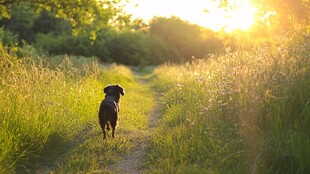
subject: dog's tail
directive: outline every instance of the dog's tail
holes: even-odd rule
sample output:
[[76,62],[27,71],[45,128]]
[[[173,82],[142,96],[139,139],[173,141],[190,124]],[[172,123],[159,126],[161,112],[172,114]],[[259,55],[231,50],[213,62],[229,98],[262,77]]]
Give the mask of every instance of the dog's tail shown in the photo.
[[106,129],[107,130],[109,131],[110,129],[109,124],[108,122]]

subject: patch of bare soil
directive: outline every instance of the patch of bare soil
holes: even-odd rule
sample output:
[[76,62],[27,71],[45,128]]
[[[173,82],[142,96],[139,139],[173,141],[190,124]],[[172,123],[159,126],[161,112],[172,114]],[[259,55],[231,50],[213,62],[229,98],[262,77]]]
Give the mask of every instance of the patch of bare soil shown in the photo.
[[[128,136],[132,137],[131,141],[137,142],[135,147],[133,147],[129,155],[125,157],[125,159],[116,163],[110,167],[111,171],[121,174],[136,174],[145,173],[147,170],[143,165],[147,154],[146,153],[145,148],[144,148],[147,142],[148,137],[153,128],[156,126],[156,122],[159,114],[159,103],[156,103],[154,107],[152,112],[149,117],[149,121],[148,128],[145,132],[135,132]],[[146,82],[142,80],[140,82],[141,84],[145,84]],[[136,76],[140,76],[138,75],[136,74]]]
[[132,150],[130,155],[126,157],[123,161],[120,161],[111,166],[111,170],[116,173],[125,174],[135,174],[142,173],[143,171],[141,168],[141,163],[142,165],[146,153],[143,147],[143,141],[142,143],[138,143]]
[[111,171],[121,174],[137,174],[144,173],[148,170],[147,169],[143,167],[144,162],[147,154],[146,153],[145,148],[144,148],[147,142],[148,137],[147,137],[152,130],[156,125],[156,121],[159,114],[159,108],[157,103],[154,108],[152,113],[149,117],[149,121],[148,130],[145,132],[136,132],[131,135],[133,141],[137,142],[135,147],[133,147],[129,155],[125,157],[125,159],[116,163],[110,167]]

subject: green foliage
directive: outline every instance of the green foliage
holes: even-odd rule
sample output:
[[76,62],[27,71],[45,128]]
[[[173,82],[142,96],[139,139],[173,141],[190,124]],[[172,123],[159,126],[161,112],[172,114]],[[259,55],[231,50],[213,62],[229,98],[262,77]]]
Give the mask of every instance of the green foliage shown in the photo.
[[13,5],[12,8],[11,16],[10,18],[6,18],[1,21],[1,23],[5,28],[5,29],[18,34],[20,40],[19,41],[23,40],[27,42],[28,42],[32,41],[34,36],[33,33],[32,29],[34,25],[34,22],[38,16],[36,13],[34,8],[24,1],[23,3]]
[[[38,9],[37,4],[31,4],[27,2],[13,3],[10,9],[12,10],[10,18],[5,18],[0,21],[0,25],[4,25],[4,31],[11,31],[17,35],[20,47],[26,43],[34,45],[34,47],[53,55],[61,55],[65,54],[92,57],[95,56],[106,62],[113,62],[131,65],[142,65],[159,64],[165,62],[183,62],[191,59],[192,56],[199,57],[204,57],[209,53],[216,53],[223,50],[223,44],[221,40],[216,37],[214,33],[208,30],[202,30],[197,26],[188,23],[175,18],[160,18],[153,20],[149,34],[146,27],[141,21],[134,21],[131,26],[124,26],[118,21],[110,25],[125,29],[117,30],[106,25],[94,24],[96,21],[78,27],[68,21],[66,17],[58,14],[58,11],[54,11],[43,6]],[[107,15],[105,21],[111,20],[112,16]]]
[[30,43],[34,42],[35,39],[38,33],[44,33],[44,34],[52,32],[58,35],[63,34],[71,35],[72,30],[69,22],[67,22],[62,19],[57,18],[51,13],[45,10],[37,14],[33,7],[26,3],[22,3],[15,6],[13,6],[12,13],[11,17],[3,19],[0,23],[5,29],[12,32],[17,34],[19,40],[20,46],[24,42]]
[[185,62],[189,60],[193,57],[197,57],[200,58],[205,57],[206,54],[211,53],[215,53],[222,49],[223,45],[219,44],[213,44],[221,41],[218,39],[216,39],[211,31],[202,31],[200,27],[181,20],[175,17],[171,18],[155,18],[152,22],[150,26],[150,35],[158,37],[163,40],[166,44],[168,51],[168,61],[175,62]]
[[92,46],[92,53],[97,57],[103,62],[113,62],[113,60],[111,57],[111,50],[109,47],[110,44],[117,34],[114,30],[108,29],[101,29],[97,34],[96,40],[94,42]]
[[128,31],[130,32],[123,32],[118,35],[111,42],[109,46],[111,51],[111,57],[113,57],[117,63],[118,62],[125,64],[132,65],[144,64],[143,63],[143,61],[147,62],[148,54],[148,47],[144,45],[147,41],[147,37],[143,34],[136,32],[132,32]]
[[[48,0],[32,3],[25,1],[9,2],[10,17],[0,19],[0,25],[4,27],[5,31],[10,31],[14,33],[18,36],[19,46],[26,44],[34,45],[34,47],[53,55],[61,55],[65,54],[90,57],[95,56],[105,62],[113,62],[131,65],[142,65],[159,64],[165,62],[184,62],[190,60],[193,56],[201,58],[210,53],[216,53],[223,50],[223,44],[221,40],[217,38],[213,32],[205,30],[176,18],[162,18],[154,19],[150,27],[149,32],[147,25],[138,20],[131,22],[128,17],[121,12],[122,7],[117,5],[118,1],[86,1],[77,1],[78,6],[72,7],[72,3],[76,1],[67,1],[62,3],[54,0]],[[96,5],[103,5],[100,8]],[[62,7],[56,9],[55,6]],[[46,4],[41,3],[46,2]]]
[[[176,17],[166,18],[160,17],[154,18],[149,25],[140,19],[131,21],[130,16],[125,14],[123,10],[124,3],[119,0],[70,0],[66,1],[58,0],[42,0],[33,2],[29,0],[5,0],[0,3],[0,25],[4,30],[15,34],[13,36],[9,34],[4,40],[2,44],[11,47],[12,43],[11,41],[18,37],[18,45],[30,44],[51,54],[56,55],[65,54],[83,56],[95,56],[106,62],[113,62],[134,65],[139,65],[160,64],[164,62],[183,63],[189,61],[193,58],[207,58],[207,55],[222,53],[227,46],[234,50],[239,47],[250,48],[268,44],[273,46],[283,42],[281,37],[286,37],[283,33],[287,34],[295,32],[299,28],[309,29],[309,4],[307,0],[290,1],[286,0],[282,4],[277,0],[268,1],[264,0],[254,0],[253,4],[259,7],[257,16],[263,17],[247,32],[234,32],[232,35],[208,30],[181,20]],[[222,0],[220,8],[233,8],[234,4],[229,1]],[[275,39],[276,36],[281,39]]]
[[18,36],[13,34],[12,32],[4,30],[3,28],[0,28],[0,50],[3,47],[8,47],[8,48],[17,46],[18,40]]
[[57,35],[60,35],[65,34],[70,35],[72,32],[72,27],[69,22],[61,18],[57,18],[54,13],[44,10],[40,12],[39,15],[34,22],[32,29],[34,35],[40,33],[44,34],[53,33]]
[[196,171],[198,173],[306,173],[310,170],[308,165],[309,161],[310,133],[309,135],[310,114],[309,110],[310,88],[309,52],[308,48],[309,44],[308,35],[299,37],[275,49],[265,48],[249,51],[242,50],[235,52],[229,52],[224,55],[207,60],[197,60],[185,65],[166,65],[155,70],[156,78],[153,86],[162,93],[164,106],[162,117],[157,128],[149,140],[151,143],[148,149],[149,153],[150,173],[188,173],[185,171]]
[[85,29],[85,27],[91,29],[91,31],[96,31],[103,27],[107,26],[108,22],[114,17],[117,16],[121,17],[123,14],[122,13],[121,6],[116,6],[121,0],[104,0],[100,1],[94,0],[71,0],[67,1],[57,0],[43,0],[34,2],[29,0],[17,0],[13,1],[5,1],[0,3],[0,9],[4,9],[0,14],[1,15],[0,20],[4,17],[10,18],[14,12],[14,8],[21,5],[30,7],[38,12],[45,10],[52,12],[58,18],[62,18],[70,22],[74,28],[74,32],[78,33]]
[[104,29],[99,31],[94,41],[91,41],[88,35],[84,35],[80,34],[76,36],[64,35],[56,35],[51,33],[45,34],[38,34],[36,41],[34,45],[37,49],[46,51],[51,54],[60,55],[64,54],[75,55],[80,55],[90,57],[94,56],[99,58],[102,62],[111,62],[113,61],[117,63],[129,65],[140,65],[159,64],[167,61],[168,51],[165,43],[160,38],[148,36],[144,33],[140,32],[125,31],[117,33],[116,31],[108,29]]
[[90,38],[86,35],[70,36],[72,35],[61,35],[57,36],[52,33],[47,33],[49,34],[39,34],[37,37],[35,47],[39,48],[37,49],[42,49],[52,54],[60,55],[65,54],[75,55],[88,56],[92,56],[91,42]]
[[165,41],[158,37],[154,36],[149,36],[148,38],[148,42],[146,43],[149,47],[149,58],[150,64],[155,65],[161,64],[169,61],[169,49],[168,45]]
[[153,37],[149,37],[141,32],[136,32],[126,31],[128,32],[123,32],[118,35],[113,39],[109,45],[110,50],[111,54],[110,56],[117,62],[124,64],[131,65],[145,65],[162,63],[163,60],[165,60],[165,48],[162,41],[158,39]]

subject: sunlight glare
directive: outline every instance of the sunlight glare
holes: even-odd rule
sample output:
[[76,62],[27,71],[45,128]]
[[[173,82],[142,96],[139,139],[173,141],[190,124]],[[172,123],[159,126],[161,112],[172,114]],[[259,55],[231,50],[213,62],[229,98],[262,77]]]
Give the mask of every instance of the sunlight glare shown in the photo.
[[227,16],[226,20],[222,20],[226,22],[225,23],[224,25],[228,27],[224,29],[228,32],[239,29],[245,31],[249,29],[255,22],[254,15],[256,11],[256,9],[251,7],[249,4],[242,4],[242,6],[240,7],[227,12]]
[[169,17],[173,16],[177,16],[186,21],[217,31],[222,29],[226,32],[231,32],[235,30],[241,30],[245,31],[249,29],[255,22],[255,15],[256,9],[250,4],[250,0],[231,0],[227,1],[234,4],[234,7],[232,9],[224,8],[219,8],[221,2],[210,0],[190,0],[192,1],[184,0],[130,0],[128,5],[125,7],[125,11],[130,14],[132,14],[133,18],[141,18],[146,21],[150,20],[155,16]]

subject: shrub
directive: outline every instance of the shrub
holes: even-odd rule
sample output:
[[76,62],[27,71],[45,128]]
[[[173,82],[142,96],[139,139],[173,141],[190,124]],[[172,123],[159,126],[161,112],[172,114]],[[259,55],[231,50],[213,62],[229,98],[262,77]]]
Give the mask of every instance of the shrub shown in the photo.
[[92,50],[91,47],[91,41],[89,37],[85,35],[79,35],[75,37],[70,35],[61,35],[57,36],[52,33],[47,33],[49,34],[38,34],[36,40],[35,47],[39,49],[43,49],[51,54],[61,55],[62,54],[76,55],[87,56],[93,56]]
[[13,47],[17,46],[18,42],[18,36],[13,34],[12,32],[5,30],[2,28],[0,28],[0,50],[3,47],[10,48],[8,47]]
[[127,31],[125,32],[120,33],[110,42],[109,47],[110,51],[111,49],[111,56],[115,62],[116,62],[128,65],[142,65],[147,64],[150,62],[149,57],[149,52],[148,39],[146,35],[140,32],[133,32]]

